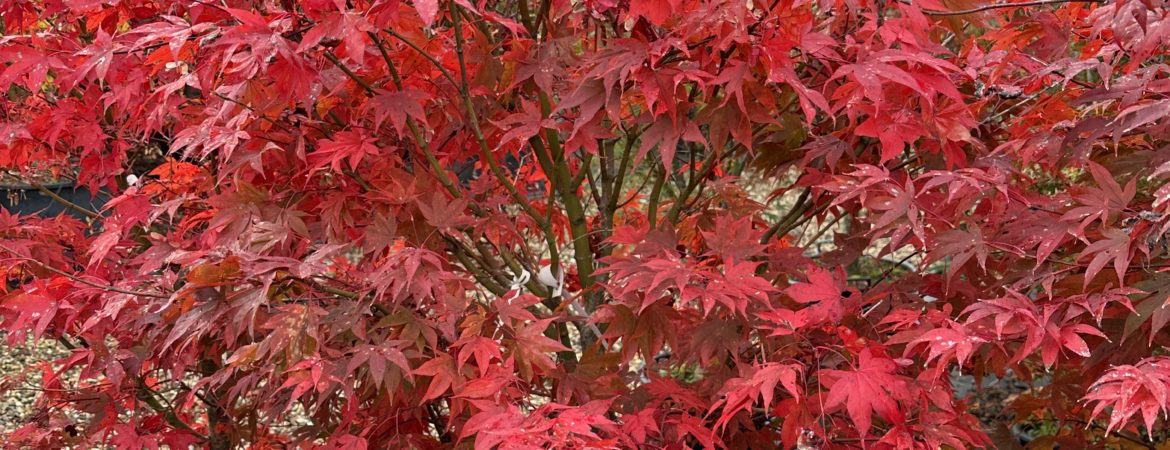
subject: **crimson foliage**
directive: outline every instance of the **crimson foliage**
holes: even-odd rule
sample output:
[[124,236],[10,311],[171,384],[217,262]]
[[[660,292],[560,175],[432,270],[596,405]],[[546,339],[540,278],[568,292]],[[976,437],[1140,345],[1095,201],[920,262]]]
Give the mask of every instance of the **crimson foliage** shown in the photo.
[[13,446],[211,447],[438,448],[974,448],[999,445],[950,386],[955,373],[1048,380],[1014,401],[1015,420],[1046,419],[1055,430],[1039,442],[1077,448],[1154,440],[1170,409],[1168,201],[1169,8],[1153,1],[976,3],[960,0],[592,0],[106,1],[10,0],[0,2],[1,167],[31,186],[62,178],[114,196],[99,212],[71,205],[83,219],[0,213],[5,288],[0,305],[9,345],[32,338],[61,340],[71,355],[31,369],[42,389],[34,416],[2,439]]

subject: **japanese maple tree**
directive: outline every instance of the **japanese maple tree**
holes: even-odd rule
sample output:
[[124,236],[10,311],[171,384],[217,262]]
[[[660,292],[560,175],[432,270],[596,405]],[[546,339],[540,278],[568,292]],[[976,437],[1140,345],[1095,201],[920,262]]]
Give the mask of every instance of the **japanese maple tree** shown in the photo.
[[1001,447],[997,424],[982,424],[951,384],[958,374],[1019,378],[1035,386],[1009,404],[1013,421],[1046,420],[1055,430],[1033,444],[1066,448],[1149,447],[1165,439],[1170,403],[1170,70],[1170,5],[1146,0],[987,2],[976,0],[406,0],[122,1],[0,0],[0,164],[10,177],[38,189],[61,178],[112,197],[96,211],[59,197],[75,214],[51,217],[0,211],[0,315],[8,346],[34,339],[58,340],[71,353],[20,373],[41,386],[34,413],[0,440],[13,447],[225,448],[826,448],[919,449]]

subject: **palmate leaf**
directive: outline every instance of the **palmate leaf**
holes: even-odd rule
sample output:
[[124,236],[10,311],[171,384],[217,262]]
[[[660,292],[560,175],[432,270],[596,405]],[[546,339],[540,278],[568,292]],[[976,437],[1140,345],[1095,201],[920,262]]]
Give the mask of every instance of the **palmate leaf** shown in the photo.
[[807,282],[794,283],[783,292],[798,302],[808,305],[796,312],[802,323],[838,322],[848,313],[856,309],[861,303],[861,294],[856,288],[850,287],[846,284],[845,275],[842,268],[831,271],[817,267],[811,267],[807,275]]
[[510,356],[514,357],[519,368],[521,376],[530,380],[535,374],[552,370],[556,364],[548,354],[551,353],[570,350],[559,342],[546,337],[543,333],[553,319],[543,319],[518,327],[515,332],[514,342],[510,347]]
[[[1161,353],[1170,316],[1163,273],[1170,265],[1168,74],[1159,57],[1170,44],[1166,5],[1148,1],[979,3],[970,0],[822,3],[724,0],[532,1],[502,4],[471,0],[196,2],[119,1],[1,2],[0,75],[0,328],[14,345],[30,337],[73,347],[66,360],[29,364],[43,375],[37,411],[2,438],[14,448],[126,447],[545,448],[985,448],[990,444],[969,400],[955,398],[948,382],[954,372],[1052,381],[1015,402],[1019,415],[1090,425],[1060,428],[1062,446],[1101,448],[1140,428],[1164,429],[1168,397]],[[294,409],[314,419],[292,431],[286,426]],[[46,204],[72,213],[51,217]],[[75,370],[85,383],[63,382]]]
[[422,126],[426,126],[427,120],[423,104],[428,96],[423,92],[415,90],[404,90],[406,91],[380,93],[373,98],[372,107],[375,113],[374,125],[379,126],[388,117],[395,131],[401,135],[407,131],[406,121],[409,117]]
[[1094,417],[1100,414],[1107,408],[1112,408],[1107,427],[1111,430],[1121,426],[1138,413],[1147,430],[1155,430],[1154,425],[1159,415],[1170,413],[1170,358],[1164,356],[1144,359],[1136,364],[1113,367],[1093,383],[1085,397],[1086,401],[1095,402],[1093,413]]
[[825,403],[825,408],[832,408],[844,405],[849,416],[864,438],[871,429],[872,417],[875,413],[883,420],[894,425],[900,424],[906,419],[898,402],[911,399],[907,381],[904,377],[897,375],[897,364],[891,359],[864,350],[859,356],[857,367],[852,370],[821,370],[822,382],[828,384],[829,390]]
[[976,348],[987,340],[976,336],[970,336],[959,326],[958,328],[940,328],[927,332],[910,342],[907,348],[908,352],[918,344],[925,343],[930,352],[927,358],[928,363],[937,358],[954,358],[956,362],[961,365],[966,363],[972,355]]

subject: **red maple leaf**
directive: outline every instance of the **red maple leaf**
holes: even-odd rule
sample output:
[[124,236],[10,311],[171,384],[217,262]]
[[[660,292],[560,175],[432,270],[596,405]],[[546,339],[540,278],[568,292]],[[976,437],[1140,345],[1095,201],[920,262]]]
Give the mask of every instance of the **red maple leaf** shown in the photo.
[[860,305],[861,296],[858,290],[847,285],[844,270],[839,267],[833,271],[813,266],[807,271],[807,282],[794,283],[783,292],[798,302],[803,303],[806,307],[797,311],[799,315],[805,318],[804,323],[839,322],[847,313]]
[[[337,173],[344,173],[344,169],[355,168],[365,157],[375,155],[380,152],[375,139],[359,131],[344,131],[335,134],[332,138],[323,139],[319,141],[317,151],[309,155],[310,162],[317,171],[327,166]],[[347,168],[343,163],[348,164]]]
[[514,357],[521,374],[526,379],[532,379],[533,375],[551,370],[557,365],[547,354],[551,353],[570,350],[559,342],[551,339],[544,335],[544,331],[554,319],[550,318],[535,321],[515,328],[515,335],[509,346],[511,356]]
[[422,104],[429,98],[426,94],[417,90],[408,89],[395,92],[381,92],[373,97],[370,103],[375,113],[374,122],[375,126],[380,126],[388,116],[392,126],[399,135],[403,135],[405,131],[407,118],[413,118],[418,125],[425,127],[428,121]]
[[856,369],[846,371],[825,369],[819,372],[821,379],[830,389],[825,402],[825,408],[833,408],[844,404],[849,415],[864,438],[870,429],[874,412],[889,424],[897,425],[904,422],[905,416],[898,404],[899,400],[908,401],[910,397],[906,379],[897,374],[897,364],[887,357],[872,354],[869,349],[861,351]]
[[1112,407],[1107,432],[1120,427],[1135,414],[1140,413],[1147,430],[1155,430],[1154,426],[1159,414],[1170,413],[1170,357],[1161,356],[1144,359],[1133,365],[1124,365],[1113,367],[1093,383],[1084,399],[1090,402],[1096,402],[1093,411],[1094,418],[1108,407]]

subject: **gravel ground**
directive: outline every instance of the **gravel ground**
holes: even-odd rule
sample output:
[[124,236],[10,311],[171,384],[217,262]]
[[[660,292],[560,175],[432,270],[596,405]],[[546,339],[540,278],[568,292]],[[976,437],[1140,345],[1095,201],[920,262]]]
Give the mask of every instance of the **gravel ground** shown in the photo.
[[[44,340],[37,342],[30,340],[12,347],[7,345],[4,332],[0,330],[0,448],[3,448],[3,436],[23,424],[33,410],[34,403],[39,396],[40,382],[40,373],[37,369],[39,363],[58,359],[68,355],[69,351],[56,341]],[[299,404],[295,404],[281,419],[270,422],[274,432],[291,435],[298,427],[307,426],[313,423]],[[72,419],[84,422],[85,419],[71,412],[66,412]],[[187,379],[188,384],[193,384],[197,379]],[[168,396],[174,392],[166,392]]]
[[68,351],[56,341],[44,340],[37,342],[30,341],[14,347],[9,347],[6,343],[4,334],[0,331],[0,434],[9,431],[18,426],[31,411],[34,402],[38,395],[40,376],[34,372],[30,372],[28,377],[20,377],[23,372],[34,370],[39,362],[61,358],[68,355]]

